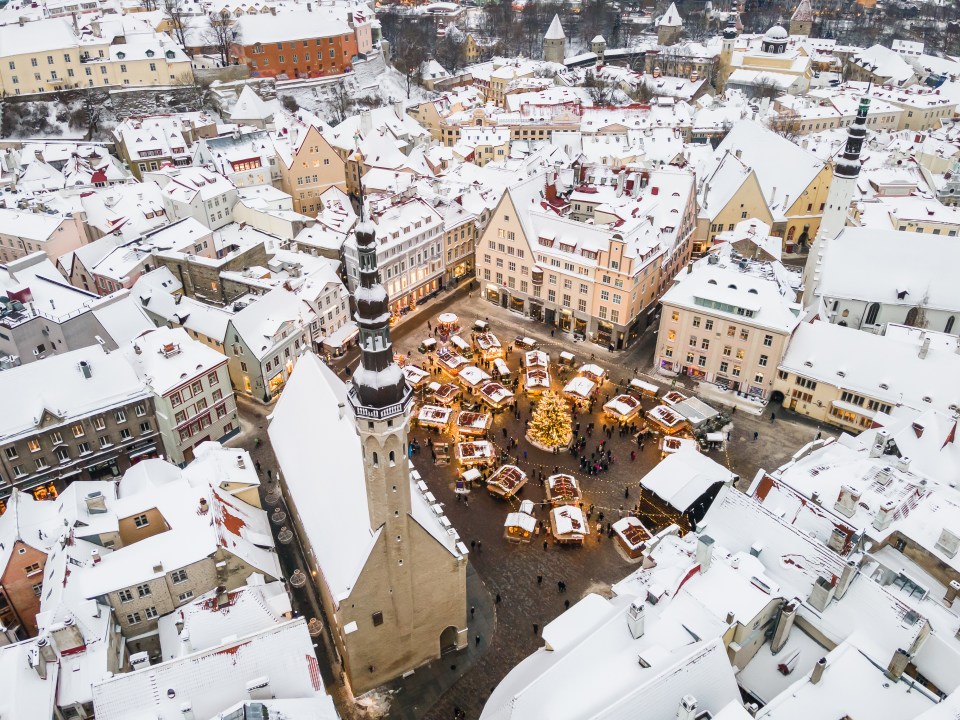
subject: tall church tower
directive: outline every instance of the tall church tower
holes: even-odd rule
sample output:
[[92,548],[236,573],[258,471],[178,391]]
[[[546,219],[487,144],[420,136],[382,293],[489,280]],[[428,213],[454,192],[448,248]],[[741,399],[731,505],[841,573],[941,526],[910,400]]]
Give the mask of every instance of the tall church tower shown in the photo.
[[802,36],[809,37],[812,30],[814,19],[814,15],[811,0],[801,0],[790,20],[789,29],[789,34],[793,36]]
[[[375,543],[349,598],[349,611],[341,602],[342,627],[360,626],[346,638],[351,684],[355,692],[362,692],[440,656],[445,649],[467,645],[466,598],[466,552],[440,523],[424,498],[413,487],[407,452],[412,392],[394,359],[389,327],[389,299],[378,273],[374,226],[364,221],[355,229],[360,279],[355,295],[361,362],[347,391],[363,453],[364,478],[370,527]],[[362,657],[362,668],[354,666]]]
[[727,21],[726,26],[722,34],[722,43],[717,77],[715,84],[718,93],[723,92],[728,78],[732,72],[731,64],[736,41],[738,34],[736,25],[737,19],[735,12],[730,12],[727,17]]
[[550,62],[563,64],[565,55],[566,39],[559,16],[555,15],[544,37],[544,41],[543,56],[545,61]]
[[848,128],[848,136],[843,154],[835,165],[826,205],[817,234],[810,251],[804,270],[804,286],[803,303],[806,308],[816,295],[822,263],[829,243],[843,230],[854,195],[860,170],[860,155],[866,135],[866,122],[870,103],[869,98],[863,97],[860,102],[856,119]]

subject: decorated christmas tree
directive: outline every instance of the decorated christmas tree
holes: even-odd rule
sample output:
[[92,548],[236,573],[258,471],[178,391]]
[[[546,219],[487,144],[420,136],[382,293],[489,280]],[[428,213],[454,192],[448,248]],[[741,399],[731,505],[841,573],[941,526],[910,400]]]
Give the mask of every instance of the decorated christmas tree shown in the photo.
[[533,444],[550,449],[557,447],[566,447],[570,442],[572,437],[571,416],[565,400],[555,392],[546,391],[540,397],[528,428],[527,437]]

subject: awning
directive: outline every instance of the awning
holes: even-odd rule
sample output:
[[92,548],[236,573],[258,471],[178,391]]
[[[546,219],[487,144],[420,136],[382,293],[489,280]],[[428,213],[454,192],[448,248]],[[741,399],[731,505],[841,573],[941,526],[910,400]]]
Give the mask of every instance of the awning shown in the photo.
[[354,321],[349,321],[341,327],[323,340],[323,344],[332,349],[339,348],[357,336],[359,329]]
[[146,447],[137,450],[133,452],[129,452],[127,455],[129,459],[133,459],[154,452],[156,452],[157,448],[155,444],[153,444]]

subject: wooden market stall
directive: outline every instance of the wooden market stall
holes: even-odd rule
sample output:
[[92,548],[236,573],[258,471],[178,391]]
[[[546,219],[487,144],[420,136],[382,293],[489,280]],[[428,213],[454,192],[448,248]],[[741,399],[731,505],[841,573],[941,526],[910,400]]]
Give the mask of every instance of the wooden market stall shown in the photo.
[[514,465],[502,465],[494,474],[487,478],[487,490],[492,495],[506,499],[515,496],[527,482],[527,475],[518,467]]
[[511,373],[510,369],[506,362],[501,358],[493,359],[493,376],[498,380],[505,381],[509,380]]
[[430,377],[430,373],[415,365],[403,365],[402,371],[409,386],[413,389],[417,389],[424,386],[428,381]]
[[555,507],[563,505],[578,505],[582,497],[582,494],[578,483],[574,476],[567,474],[560,473],[549,476],[546,481],[546,495],[548,502]]
[[449,342],[458,353],[468,359],[473,356],[473,350],[470,344],[465,341],[458,335],[452,335],[449,340]]
[[587,406],[592,400],[596,385],[593,381],[585,377],[579,376],[570,380],[564,387],[562,392],[565,397],[580,406]]
[[552,509],[550,514],[551,526],[551,531],[556,542],[563,544],[583,544],[584,540],[590,533],[589,523],[579,507],[572,505],[563,505]]
[[481,466],[486,466],[492,464],[495,458],[495,449],[491,442],[483,440],[463,442],[457,443],[456,452],[456,456],[461,465],[466,467]]
[[449,406],[460,397],[462,393],[461,389],[458,385],[451,383],[444,383],[434,390],[434,400],[441,405]]
[[479,397],[488,405],[495,410],[499,410],[511,405],[516,401],[513,393],[498,382],[488,382],[479,389]]
[[468,361],[460,355],[451,351],[448,348],[442,347],[437,350],[437,361],[442,370],[455,377],[465,366],[469,365]]
[[699,452],[699,447],[696,439],[665,435],[660,441],[661,458],[688,448],[695,452]]
[[671,408],[665,405],[660,405],[655,407],[646,413],[647,417],[658,431],[666,435],[673,435],[686,429],[687,424],[682,416]]
[[632,395],[628,394],[620,394],[604,404],[603,408],[605,415],[621,423],[629,423],[635,418],[642,408],[639,400]]
[[492,423],[492,415],[488,413],[483,413],[467,411],[460,411],[455,418],[455,427],[456,431],[459,435],[470,436],[484,436],[489,430]]
[[469,365],[461,370],[458,376],[458,380],[467,392],[472,394],[476,394],[482,386],[491,380],[491,376],[486,372],[480,368],[473,365]]
[[630,381],[629,385],[631,391],[643,397],[650,397],[657,398],[660,392],[660,388],[657,385],[635,378]]
[[533,395],[537,395],[546,390],[551,389],[551,379],[548,369],[541,367],[528,367],[525,372],[524,381],[524,387],[527,393]]
[[641,556],[652,536],[650,532],[637,517],[627,516],[613,523],[612,527],[619,545],[632,560]]
[[507,514],[504,525],[504,538],[513,543],[530,543],[535,533],[537,523],[536,519],[530,514],[523,512],[512,512]]
[[546,369],[549,365],[549,358],[548,354],[540,350],[533,350],[525,352],[524,356],[524,367],[528,368],[537,367]]
[[579,376],[587,378],[598,384],[602,384],[606,375],[606,370],[595,364],[589,363],[581,366],[577,372]]
[[449,408],[433,405],[423,405],[420,409],[416,418],[417,424],[423,427],[436,428],[444,431],[448,429],[451,419],[453,411]]
[[475,342],[479,350],[482,357],[486,360],[491,360],[504,357],[504,349],[496,335],[490,332],[479,333],[475,337]]

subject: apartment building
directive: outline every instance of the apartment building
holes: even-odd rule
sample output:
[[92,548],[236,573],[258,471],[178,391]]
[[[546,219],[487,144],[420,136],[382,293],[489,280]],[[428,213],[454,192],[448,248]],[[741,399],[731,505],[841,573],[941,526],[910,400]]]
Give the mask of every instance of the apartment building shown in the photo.
[[[377,260],[384,287],[388,292],[391,312],[396,315],[440,289],[445,267],[443,251],[444,239],[444,220],[439,211],[409,192],[410,198],[400,195],[369,202],[369,218],[376,228],[377,238]],[[351,236],[342,246],[348,285],[352,293],[360,284],[359,262],[355,238]]]
[[668,374],[679,374],[710,382],[735,392],[760,398],[769,397],[774,382],[775,370],[786,349],[791,334],[801,320],[801,308],[797,294],[802,282],[801,274],[789,272],[779,261],[766,262],[748,259],[739,253],[729,243],[724,243],[680,273],[663,297],[655,361],[658,371]]
[[51,212],[43,212],[39,208],[28,210],[0,208],[0,263],[7,263],[37,252],[42,252],[53,262],[63,255],[76,249],[88,241],[87,234],[80,214]]
[[346,20],[333,8],[325,8],[318,4],[315,10],[309,5],[307,10],[298,10],[269,15],[243,16],[236,22],[236,37],[240,40],[231,47],[231,57],[239,63],[247,65],[252,77],[309,78],[341,75],[351,71],[353,60],[360,52],[352,18]]
[[654,172],[619,173],[615,185],[579,185],[575,188],[563,187],[554,171],[541,172],[507,189],[476,246],[477,273],[484,299],[591,341],[617,349],[625,347],[651,322],[657,301],[675,275],[688,261],[695,214],[693,175],[685,172],[673,169]]
[[80,37],[66,18],[47,19],[0,26],[0,91],[7,95],[35,94],[76,88],[130,86],[168,86],[185,77],[193,78],[189,57],[165,35],[136,36],[136,42],[127,43],[114,37]]
[[99,344],[50,357],[41,363],[33,363],[0,372],[0,396],[4,397],[6,410],[0,430],[0,474],[4,480],[0,495],[6,497],[14,486],[42,498],[58,495],[71,481],[117,476],[141,459],[165,454],[166,450],[159,435],[153,395],[121,353],[108,353]]
[[201,138],[216,138],[218,134],[216,119],[202,111],[178,114],[128,117],[113,129],[112,133],[118,153],[138,180],[142,180],[144,172],[157,170],[167,163],[177,166],[191,165],[191,147]]
[[333,186],[346,192],[345,156],[337,151],[328,141],[322,132],[323,122],[318,118],[306,116],[306,120],[288,113],[278,113],[276,117],[277,132],[274,137],[274,146],[278,160],[279,176],[279,187],[293,198],[293,211],[314,218],[323,208],[322,195]]
[[475,266],[475,247],[477,232],[477,215],[465,209],[458,201],[437,208],[443,215],[444,226],[443,243],[444,267],[444,285],[450,286],[474,274]]
[[144,178],[158,184],[162,189],[164,203],[169,217],[173,220],[192,218],[212,230],[217,230],[233,222],[232,210],[237,201],[237,187],[220,173],[203,168],[185,167],[183,168],[165,168],[156,172],[148,172]]
[[212,440],[223,442],[240,430],[235,399],[227,367],[228,359],[223,354],[190,337],[184,329],[161,327],[138,338],[122,351],[140,378],[152,390],[158,428],[169,462],[182,465],[193,460],[196,446]]

